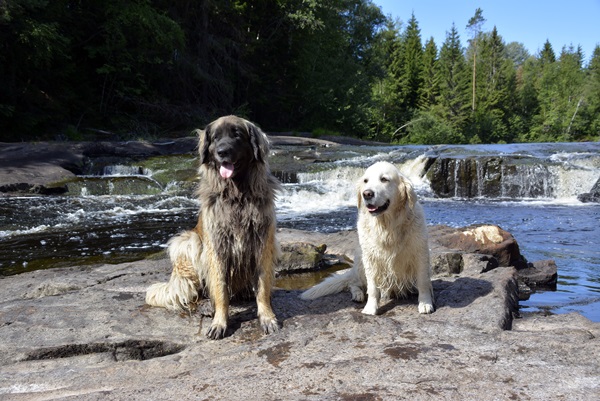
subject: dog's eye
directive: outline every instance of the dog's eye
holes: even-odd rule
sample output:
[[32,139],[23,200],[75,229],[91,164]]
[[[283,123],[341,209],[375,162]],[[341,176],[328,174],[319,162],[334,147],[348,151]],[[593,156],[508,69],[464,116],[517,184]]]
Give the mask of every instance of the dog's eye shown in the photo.
[[380,180],[382,183],[386,183],[390,181],[389,180],[387,177],[382,176],[380,179]]
[[363,182],[366,184],[367,182],[368,184],[368,178],[364,178]]

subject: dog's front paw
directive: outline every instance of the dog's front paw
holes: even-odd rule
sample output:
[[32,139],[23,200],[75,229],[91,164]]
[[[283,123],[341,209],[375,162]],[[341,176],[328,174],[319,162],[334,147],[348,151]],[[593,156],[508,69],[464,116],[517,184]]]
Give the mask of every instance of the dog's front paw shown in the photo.
[[433,305],[433,304],[425,302],[419,302],[418,309],[419,313],[422,314],[428,314],[433,313],[435,309]]
[[216,324],[212,324],[208,331],[205,335],[210,339],[215,340],[224,338],[226,333],[227,327],[226,325]]
[[372,315],[376,315],[377,313],[377,307],[378,306],[367,303],[363,309],[362,312],[363,314]]
[[260,324],[263,330],[264,334],[270,334],[275,333],[279,331],[281,326],[280,322],[275,318],[261,318],[260,320]]

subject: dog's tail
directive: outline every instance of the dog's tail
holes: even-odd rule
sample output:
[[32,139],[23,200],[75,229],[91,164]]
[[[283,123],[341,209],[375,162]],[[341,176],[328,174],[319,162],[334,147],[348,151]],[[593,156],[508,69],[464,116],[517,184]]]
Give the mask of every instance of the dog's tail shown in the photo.
[[352,286],[360,286],[360,281],[355,266],[346,272],[341,274],[334,274],[327,278],[323,281],[302,293],[300,297],[305,300],[312,300],[327,295],[329,295],[341,292],[347,289],[351,289]]
[[170,279],[167,283],[157,283],[150,286],[146,293],[146,303],[153,306],[163,307],[172,310],[189,310],[193,302],[197,301],[200,284],[200,278],[198,272],[199,261],[202,248],[202,244],[199,235],[194,231],[185,231],[171,239],[168,244],[168,253],[173,266],[173,270]]

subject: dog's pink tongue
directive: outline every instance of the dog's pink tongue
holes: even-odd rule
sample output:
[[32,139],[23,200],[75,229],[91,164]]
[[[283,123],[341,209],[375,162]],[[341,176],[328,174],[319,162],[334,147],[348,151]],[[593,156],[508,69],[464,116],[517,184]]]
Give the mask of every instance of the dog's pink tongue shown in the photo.
[[369,204],[366,205],[368,211],[372,212],[377,210],[378,208],[377,206]]
[[220,175],[224,178],[229,178],[233,175],[234,169],[234,165],[231,163],[223,162],[220,168]]

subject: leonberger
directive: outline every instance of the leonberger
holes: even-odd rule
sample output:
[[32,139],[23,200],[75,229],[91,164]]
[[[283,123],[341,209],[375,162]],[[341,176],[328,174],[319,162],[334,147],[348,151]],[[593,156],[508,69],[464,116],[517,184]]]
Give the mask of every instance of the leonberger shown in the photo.
[[258,320],[265,334],[278,331],[280,326],[271,306],[271,293],[274,280],[274,267],[280,253],[275,238],[276,221],[275,214],[275,193],[281,184],[271,174],[267,160],[269,145],[267,137],[255,124],[235,116],[226,116],[218,119],[207,126],[204,131],[198,131],[200,159],[198,197],[201,204],[197,226],[192,230],[186,231],[171,239],[168,244],[168,252],[173,268],[169,282],[155,284],[147,289],[146,302],[150,305],[163,307],[173,310],[188,310],[198,302],[200,296],[207,294],[211,301],[213,316],[212,323],[206,334],[210,339],[219,339],[226,336],[230,298],[256,296]]
[[367,169],[357,183],[358,215],[357,228],[360,246],[356,253],[353,267],[346,273],[332,276],[302,294],[302,299],[312,299],[349,289],[354,301],[363,302],[365,298],[364,289],[367,289],[367,301],[362,313],[373,315],[377,314],[381,297],[401,297],[416,288],[418,292],[418,313],[428,314],[434,312],[432,284],[430,278],[430,266],[427,229],[423,209],[409,180],[401,174],[395,166],[387,162],[377,162]]

